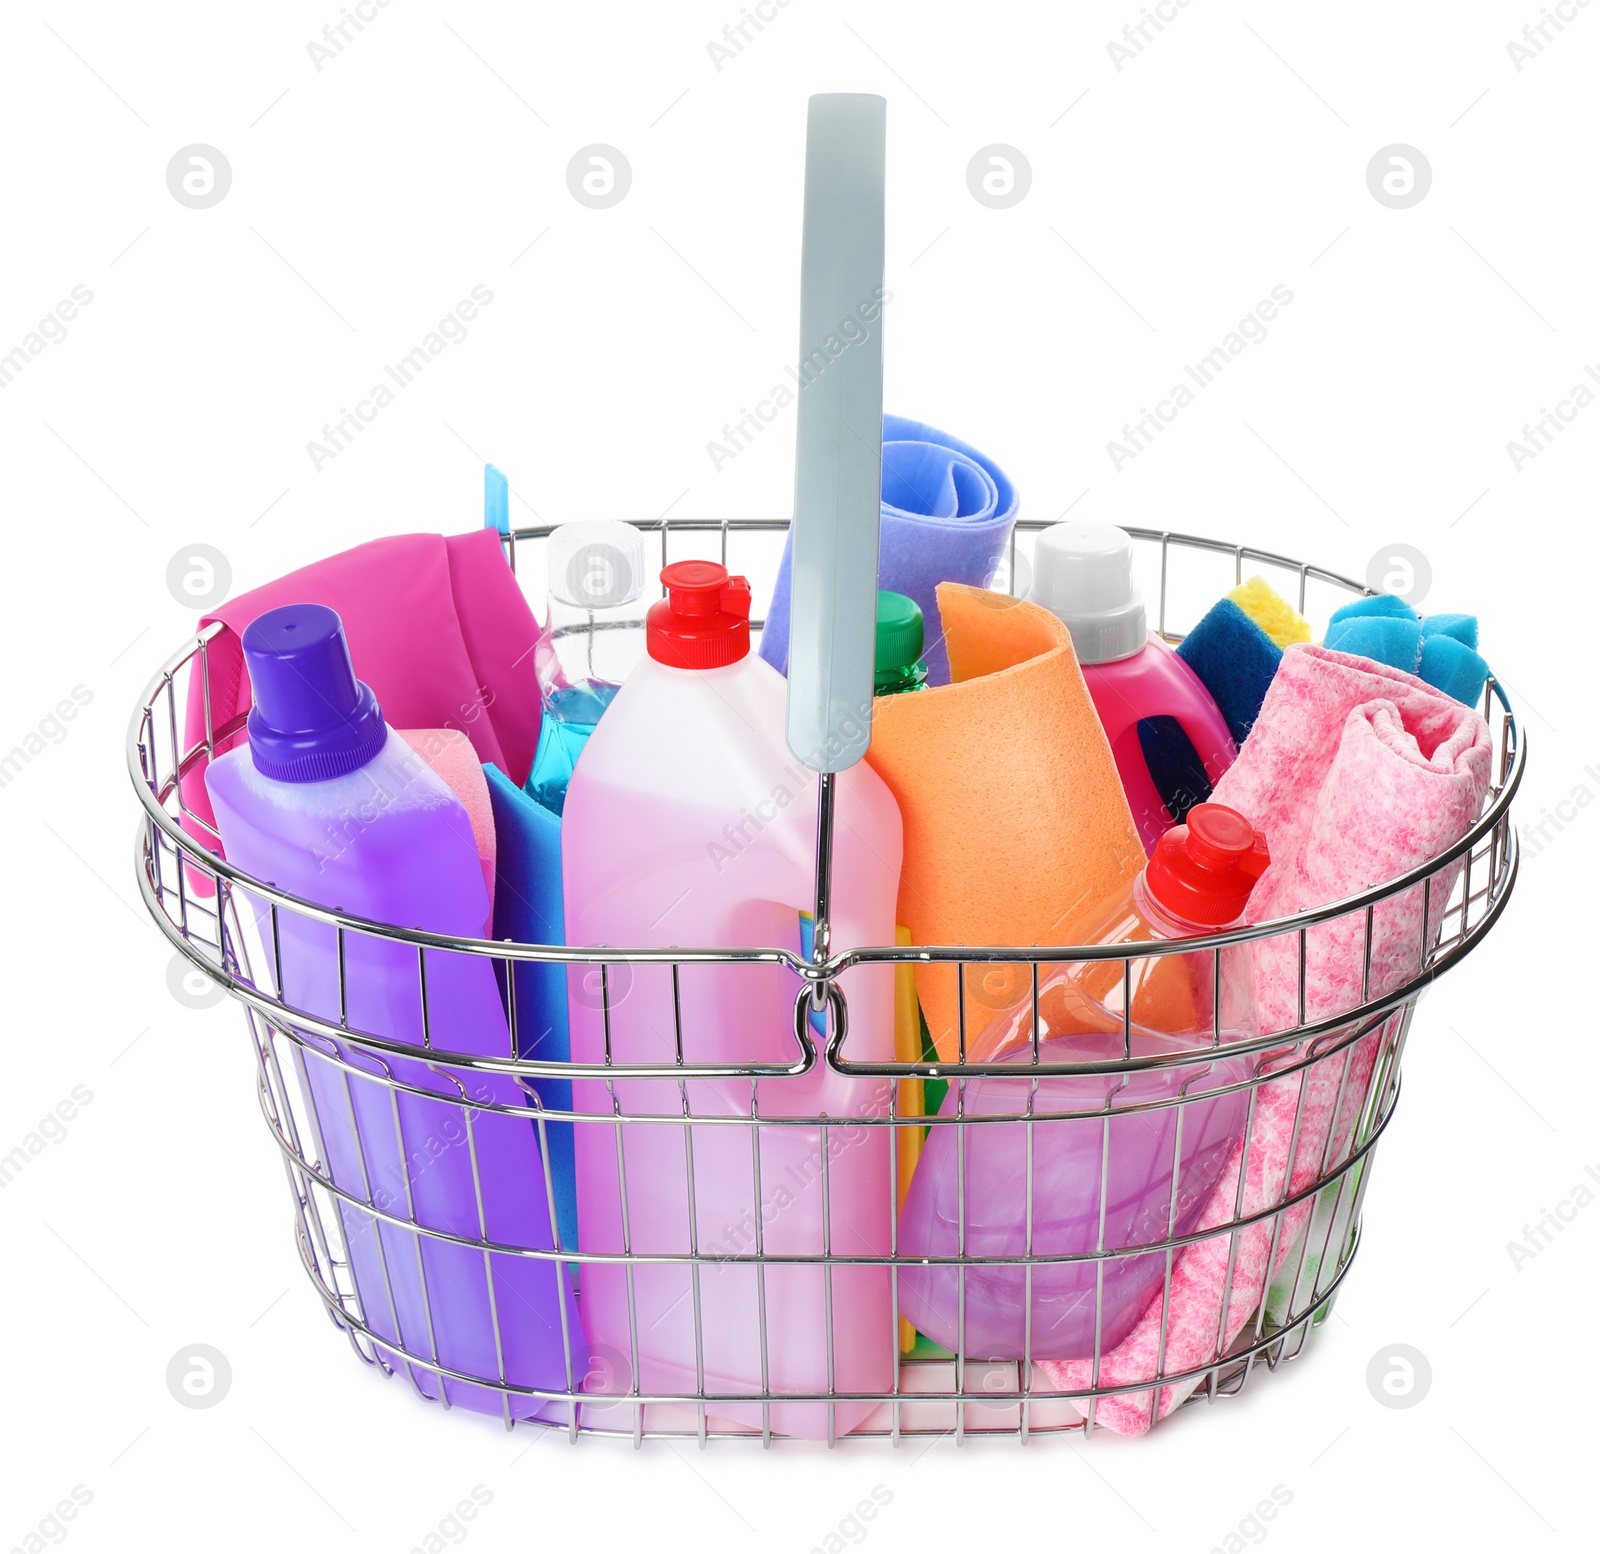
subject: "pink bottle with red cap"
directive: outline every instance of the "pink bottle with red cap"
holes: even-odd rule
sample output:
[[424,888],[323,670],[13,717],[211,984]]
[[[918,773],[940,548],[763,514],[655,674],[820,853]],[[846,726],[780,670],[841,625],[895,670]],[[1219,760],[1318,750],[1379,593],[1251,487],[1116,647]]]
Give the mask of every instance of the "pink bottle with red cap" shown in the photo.
[[[939,1115],[966,1116],[1036,1118],[961,1128],[931,1124],[901,1216],[899,1250],[912,1258],[1045,1258],[1030,1269],[1022,1262],[965,1267],[952,1261],[902,1269],[900,1309],[925,1335],[982,1360],[1075,1359],[1106,1353],[1122,1340],[1163,1283],[1167,1254],[1145,1249],[1194,1231],[1246,1119],[1249,1078],[1257,1056],[1226,1050],[1258,1034],[1248,946],[1131,959],[1126,982],[1122,959],[1077,962],[1042,978],[1038,998],[1039,1063],[1121,1063],[1132,1058],[1167,1058],[1172,1064],[1122,1076],[981,1077],[953,1084]],[[1221,805],[1201,804],[1161,837],[1145,870],[1107,905],[1085,944],[1146,944],[1212,933],[1237,921],[1268,859],[1265,839],[1242,815]],[[971,1045],[970,1061],[1033,1063],[1032,996],[991,1021]]]
[[[709,1419],[761,1429],[764,1407],[739,1395],[885,1392],[892,1386],[896,1345],[887,1266],[758,1262],[758,1257],[888,1256],[893,1198],[887,1129],[859,1124],[888,1110],[888,1081],[841,1078],[820,1061],[805,1075],[762,1078],[576,1080],[575,1107],[590,1116],[830,1117],[828,1126],[579,1122],[576,1149],[581,1253],[676,1257],[656,1263],[582,1262],[580,1301],[592,1346],[607,1359],[591,1390],[707,1398]],[[570,945],[798,949],[798,915],[813,906],[818,779],[787,750],[784,678],[749,650],[750,585],[713,562],[683,561],[661,571],[669,595],[647,613],[647,658],[627,677],[578,760],[566,800],[562,840],[567,939]],[[786,1069],[801,1056],[794,1025],[799,978],[778,964],[687,963],[569,968],[572,1058],[580,1063],[761,1065]],[[881,779],[864,763],[838,774],[833,862],[834,943],[893,945],[902,838],[899,810]],[[894,1061],[892,967],[855,967],[840,978],[849,1011],[848,1058]],[[822,1401],[773,1402],[772,1430],[817,1438],[854,1428],[871,1404]],[[622,1406],[600,1400],[597,1424]]]
[[1147,854],[1173,822],[1150,773],[1139,736],[1139,723],[1149,719],[1173,719],[1196,752],[1213,786],[1238,754],[1224,718],[1198,675],[1159,637],[1148,630],[1143,594],[1133,585],[1131,539],[1123,530],[1100,522],[1066,521],[1046,529],[1037,539],[1031,597],[1067,624],[1085,681],[1113,754],[1128,802]]

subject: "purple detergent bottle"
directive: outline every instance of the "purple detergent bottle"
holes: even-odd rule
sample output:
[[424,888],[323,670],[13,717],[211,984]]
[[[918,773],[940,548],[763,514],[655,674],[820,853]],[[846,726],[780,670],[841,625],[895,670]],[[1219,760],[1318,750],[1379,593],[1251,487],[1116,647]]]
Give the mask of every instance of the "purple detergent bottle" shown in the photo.
[[[508,1077],[400,1058],[300,1030],[296,1053],[311,1103],[318,1154],[339,1198],[339,1215],[361,1318],[377,1337],[439,1367],[406,1366],[418,1389],[431,1399],[505,1417],[565,1419],[567,1405],[456,1380],[449,1373],[564,1394],[587,1370],[587,1350],[561,1262],[510,1250],[550,1251],[555,1246],[538,1135],[523,1091]],[[322,605],[274,608],[251,623],[242,639],[254,697],[246,743],[211,762],[205,776],[227,857],[235,866],[289,894],[357,918],[461,937],[482,937],[489,903],[466,810],[439,776],[387,725],[370,688],[356,678],[339,616]],[[444,950],[425,950],[426,1016],[415,947],[345,932],[345,1024],[387,1040],[470,1056],[514,1055],[491,960]],[[277,975],[282,1002],[331,1023],[342,1023],[336,929],[281,907],[274,923],[265,900],[236,890],[240,920],[253,919],[265,950],[263,983]],[[475,1244],[417,1234],[412,1224]],[[405,1363],[379,1349],[391,1369]]]
[[[1032,1064],[1036,1037],[1039,1063],[1123,1064],[1128,1058],[1169,1060],[1134,1073],[952,1079],[939,1118],[1014,1118],[978,1124],[931,1123],[901,1215],[898,1247],[904,1257],[949,1259],[900,1270],[900,1310],[923,1334],[970,1357],[992,1361],[1091,1358],[1118,1345],[1162,1288],[1168,1255],[1145,1248],[1195,1231],[1245,1124],[1256,1054],[1228,1050],[1257,1036],[1259,1025],[1248,945],[1130,959],[1083,961],[1041,970],[1035,1024],[1033,995],[999,1014],[972,1043],[971,1061]],[[1146,869],[1106,906],[1085,944],[1144,945],[1216,932],[1237,922],[1268,859],[1265,838],[1238,812],[1208,802],[1161,836]],[[1015,1260],[962,1265],[961,1258]]]

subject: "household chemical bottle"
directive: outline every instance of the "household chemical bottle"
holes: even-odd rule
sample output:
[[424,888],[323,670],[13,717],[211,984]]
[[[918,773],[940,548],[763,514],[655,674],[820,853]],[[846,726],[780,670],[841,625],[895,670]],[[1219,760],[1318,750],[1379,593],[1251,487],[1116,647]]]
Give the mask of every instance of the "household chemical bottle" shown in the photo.
[[910,596],[879,589],[876,610],[874,682],[874,695],[902,694],[924,688],[929,671],[922,658],[924,643],[924,621],[920,606]]
[[[561,1264],[413,1234],[406,1222],[474,1241],[549,1251],[552,1221],[535,1127],[518,1086],[504,1077],[407,1059],[305,1030],[293,1046],[310,1093],[316,1152],[339,1194],[340,1219],[361,1316],[387,1365],[404,1364],[396,1349],[442,1368],[523,1388],[566,1390],[570,1352],[581,1376],[587,1355]],[[320,604],[277,607],[253,621],[241,639],[253,696],[246,743],[212,760],[205,776],[228,861],[251,876],[310,903],[355,917],[461,937],[483,937],[489,899],[466,810],[419,753],[389,729],[370,688],[356,679],[339,616]],[[340,945],[334,926],[236,889],[238,915],[253,917],[265,948],[263,986],[276,974],[283,1003],[334,1025],[447,1054],[507,1058],[512,1052],[491,960],[444,950],[425,950],[426,1016],[416,948],[347,930]],[[446,1402],[513,1418],[559,1417],[566,1407],[450,1379],[443,1382]],[[408,1368],[419,1389],[437,1399],[442,1377],[422,1363]],[[468,1112],[463,1098],[514,1110]]]
[[622,683],[644,654],[644,591],[646,580],[641,533],[631,525],[611,519],[564,523],[550,534],[546,547],[548,575],[548,618],[534,654],[543,712],[538,746],[526,787],[531,796],[560,816],[573,768],[593,730]]
[[[879,1392],[892,1385],[896,1355],[887,1265],[758,1263],[759,1256],[888,1256],[893,1201],[887,1128],[866,1121],[888,1112],[889,1081],[841,1078],[820,1059],[803,1076],[574,1080],[580,1114],[737,1119],[706,1124],[582,1122],[576,1130],[581,1250],[680,1259],[633,1264],[585,1260],[580,1293],[589,1337],[627,1368],[606,1389],[680,1396]],[[568,944],[632,948],[797,946],[799,914],[814,903],[818,780],[785,747],[785,679],[749,650],[750,585],[714,562],[684,560],[660,572],[668,594],[648,611],[648,656],[620,688],[573,775],[563,825],[563,870]],[[801,983],[789,968],[752,958],[743,964],[614,964],[570,967],[571,1054],[580,1063],[793,1067],[801,1057],[795,1022]],[[881,779],[863,762],[836,777],[831,942],[840,946],[893,944],[901,849],[899,809]],[[893,969],[886,965],[846,970],[839,984],[848,1004],[847,1059],[893,1061]],[[873,1408],[868,1402],[773,1402],[771,1429],[816,1439],[850,1430]],[[763,1405],[708,1401],[711,1419],[761,1429]],[[757,1118],[828,1118],[814,1125],[757,1126]]]
[[[1033,996],[1004,1011],[974,1040],[969,1061],[1027,1064],[1045,1064],[1125,1063],[1130,1057],[1179,1060],[1126,1075],[983,1077],[953,1081],[939,1118],[1012,1116],[1040,1119],[964,1127],[933,1121],[900,1221],[899,1250],[907,1256],[988,1258],[1081,1257],[1026,1266],[935,1264],[901,1270],[900,1308],[930,1338],[985,1360],[1084,1358],[1106,1353],[1124,1338],[1162,1284],[1167,1253],[1143,1250],[1194,1230],[1247,1119],[1248,1080],[1258,1057],[1228,1050],[1259,1034],[1249,946],[1231,946],[1122,960],[1081,961],[1041,971],[1035,1026]],[[1162,836],[1144,872],[1105,906],[1085,945],[1159,945],[1221,930],[1237,921],[1268,859],[1265,838],[1235,811],[1208,802]]]
[[1051,610],[1068,626],[1085,680],[1113,754],[1121,781],[1147,854],[1174,820],[1153,782],[1140,741],[1140,723],[1152,719],[1173,720],[1192,746],[1213,785],[1232,763],[1237,753],[1225,720],[1201,680],[1159,637],[1148,631],[1143,594],[1133,585],[1131,539],[1112,525],[1068,520],[1042,531],[1036,544],[1031,600]]

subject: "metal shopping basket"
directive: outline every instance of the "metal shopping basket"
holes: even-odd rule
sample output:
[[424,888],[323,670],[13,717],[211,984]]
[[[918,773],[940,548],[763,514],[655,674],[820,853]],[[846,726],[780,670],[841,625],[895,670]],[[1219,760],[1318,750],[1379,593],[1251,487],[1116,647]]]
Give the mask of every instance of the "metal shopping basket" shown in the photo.
[[[968,1050],[965,987],[999,969],[1031,989],[1037,1028],[1039,987],[1054,969],[1098,960],[1120,965],[1124,983],[1174,946],[860,946],[830,941],[834,780],[864,752],[866,735],[847,714],[870,696],[882,354],[876,329],[800,395],[789,743],[820,754],[813,947],[631,949],[545,946],[443,936],[369,922],[295,898],[236,870],[206,843],[215,833],[182,803],[180,780],[239,734],[242,716],[185,745],[179,704],[196,678],[207,690],[209,628],[181,646],[153,677],[130,724],[126,758],[142,806],[136,866],[144,904],[178,953],[243,1004],[257,1062],[258,1103],[287,1171],[299,1254],[313,1288],[360,1358],[432,1400],[579,1435],[698,1438],[1004,1436],[1093,1431],[1110,1399],[1156,1418],[1175,1404],[1237,1395],[1255,1371],[1297,1356],[1329,1308],[1354,1259],[1375,1148],[1394,1111],[1405,1042],[1419,993],[1472,950],[1503,912],[1519,867],[1510,807],[1524,768],[1524,739],[1502,687],[1490,680],[1482,707],[1495,739],[1495,770],[1486,810],[1459,843],[1402,877],[1312,912],[1181,942],[1181,952],[1220,958],[1258,939],[1290,945],[1298,967],[1299,1023],[1273,1034],[1158,1058],[1135,1056],[1126,1023],[1120,1060],[1053,1064],[979,1061]],[[762,1243],[761,1139],[777,1127],[809,1130],[825,1202],[838,1116],[795,1117],[762,1099],[817,1066],[882,1082],[884,1105],[847,1125],[885,1138],[892,1163],[930,1128],[953,1129],[958,1149],[998,1119],[966,1110],[968,1087],[984,1077],[1021,1081],[1009,1125],[1028,1135],[1027,1251],[995,1258],[960,1248],[947,1258],[911,1258],[896,1244],[896,1169],[886,1177],[888,1248],[866,1255],[833,1245],[780,1254]],[[385,945],[414,971],[424,1012],[430,956],[486,957],[512,989],[521,964],[569,966],[609,1015],[634,967],[670,967],[678,1022],[676,1061],[657,1066],[519,1060],[515,995],[504,1058],[441,1051],[427,1039],[407,1046],[345,1018],[345,956],[356,943]],[[1101,1128],[1109,1154],[1121,1090],[1152,1070],[1168,1071],[1167,1091],[1137,1108],[1175,1133],[1221,1095],[1242,1098],[1245,1163],[1231,1210],[1178,1234],[1176,1152],[1166,1221],[1130,1241],[1106,1238],[1108,1174],[1100,1175],[1101,1242],[1081,1256],[1034,1252],[1034,1137],[1060,1124]],[[621,1136],[625,1127],[674,1128],[685,1138],[689,1226],[696,1226],[694,1138],[713,1128],[747,1136],[756,1166],[756,1213],[743,1240],[603,1253],[562,1240],[548,1141],[559,1126]],[[539,1136],[545,1179],[528,1183],[551,1234],[535,1246],[489,1235],[479,1186],[477,1234],[430,1220],[410,1191],[385,1189],[370,1153],[347,1169],[330,1165],[328,1104],[312,1072],[393,1106],[399,1157],[411,1160],[400,1109],[423,1099],[476,1164],[474,1140],[513,1116]],[[802,342],[820,336],[882,276],[882,100],[814,99],[808,153]],[[964,1319],[968,1281],[1021,1271],[1029,1311],[1034,1279],[1077,1263],[1094,1288],[1094,1342],[1072,1374],[1042,1364],[1030,1321],[1020,1354],[989,1357],[959,1338],[949,1352],[905,1348],[899,1293],[908,1268],[954,1269]],[[1249,564],[1280,580],[1303,612],[1369,592],[1358,581],[1264,550],[1160,530],[1131,530],[1167,642]],[[953,967],[963,1019],[955,1060],[863,1064],[847,1057],[851,970],[904,965]],[[712,966],[793,977],[793,1060],[749,1069],[698,1063],[677,1003],[678,978]],[[650,1386],[637,1325],[624,1344],[590,1344],[582,1334],[583,1271],[604,1262],[625,1268],[629,1290],[647,1267],[680,1269],[693,1351],[687,1383]],[[732,1269],[761,1310],[759,1382],[731,1392],[706,1373],[705,1283]],[[1100,1303],[1109,1273],[1135,1257],[1160,1270],[1148,1314],[1159,1337],[1147,1370],[1131,1379],[1106,1372]],[[509,1259],[578,1286],[575,1306],[561,1296],[557,1371],[530,1384],[509,1359],[524,1312],[508,1307],[502,1271]],[[636,525],[659,540],[661,563],[704,555],[747,570],[784,539],[787,521],[663,519]],[[804,1275],[820,1293],[821,1383],[795,1388],[769,1367],[769,1292]],[[890,1291],[881,1338],[881,1386],[840,1386],[834,1365],[840,1289],[867,1273]],[[339,1018],[287,1005],[275,956],[288,920],[320,925],[340,957]],[[1184,1254],[1206,1246],[1221,1260],[1217,1334],[1205,1353],[1168,1356],[1168,1313]],[[454,1363],[438,1341],[447,1287],[424,1270],[446,1251],[469,1271],[452,1298],[480,1301],[494,1343],[481,1364]],[[1349,935],[1361,967],[1359,1001],[1321,1018],[1308,1015],[1308,945],[1329,933]],[[1247,1201],[1245,1183],[1258,1113],[1290,1097],[1289,1159],[1297,1163],[1265,1203]],[[1040,1081],[1088,1074],[1102,1087],[1097,1104],[1040,1106]],[[550,1106],[540,1080],[598,1080],[608,1100],[598,1109]],[[504,537],[510,563],[528,573],[553,525],[539,524]],[[1020,520],[1003,572],[1013,593],[1040,520]],[[917,1084],[953,1086],[955,1106],[932,1119],[908,1103]],[[743,1113],[696,1106],[707,1080],[749,1092]],[[473,1078],[512,1079],[528,1097],[525,1109],[488,1099]],[[632,1112],[622,1098],[653,1081],[674,1103]],[[422,1298],[417,1322],[394,1319],[408,1289]],[[1393,925],[1416,926],[1397,961]],[[798,1408],[814,1425],[790,1432]]]

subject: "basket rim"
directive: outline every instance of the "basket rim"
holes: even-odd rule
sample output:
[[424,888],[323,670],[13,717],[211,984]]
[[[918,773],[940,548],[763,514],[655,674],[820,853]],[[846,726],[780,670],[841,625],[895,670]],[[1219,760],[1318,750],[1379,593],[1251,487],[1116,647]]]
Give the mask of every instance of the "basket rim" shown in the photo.
[[[803,961],[795,952],[774,947],[651,947],[546,945],[446,935],[391,925],[325,908],[253,878],[186,832],[166,806],[181,781],[207,753],[204,741],[182,754],[168,780],[159,787],[145,775],[143,729],[154,728],[156,702],[165,691],[175,699],[174,677],[226,627],[215,621],[174,650],[147,683],[130,719],[125,744],[126,770],[146,816],[140,830],[142,864],[147,824],[158,830],[173,848],[215,878],[310,920],[390,942],[520,962],[576,964],[779,964],[810,981],[829,981],[853,966],[872,964],[1023,963],[1136,960],[1171,952],[1171,944],[986,946],[982,945],[856,946],[835,951],[826,962]],[[1321,907],[1183,940],[1184,952],[1202,952],[1305,931],[1315,925],[1365,909],[1415,888],[1475,849],[1506,817],[1526,769],[1526,734],[1499,679],[1490,674],[1485,691],[1500,703],[1510,757],[1492,801],[1459,841],[1401,875]],[[1239,568],[1245,559],[1280,566],[1316,578],[1370,597],[1371,589],[1343,575],[1264,550],[1166,530],[1126,528],[1131,537],[1161,544],[1164,558],[1168,545],[1234,555]],[[681,532],[784,531],[788,519],[662,519],[636,523],[645,532]],[[542,537],[558,525],[552,523],[511,531],[507,550],[514,563],[516,539]],[[1508,886],[1515,878],[1515,833],[1508,827],[1511,843],[1500,869]],[[242,719],[212,730],[211,743],[233,736]],[[1032,532],[1049,526],[1049,520],[1017,520],[1016,528]]]
[[[1470,954],[1503,913],[1520,867],[1520,853],[1514,835],[1507,856],[1504,884],[1473,931],[1413,977],[1350,1008],[1227,1046],[1186,1050],[1176,1054],[1071,1063],[1043,1062],[1027,1065],[959,1056],[954,1062],[869,1062],[842,1057],[843,1034],[836,1026],[825,1043],[811,1031],[803,989],[797,1002],[794,1026],[798,1058],[790,1064],[592,1063],[459,1053],[431,1045],[400,1042],[294,1008],[201,954],[157,900],[147,869],[138,869],[137,882],[150,917],[175,950],[256,1017],[298,1033],[293,1039],[351,1043],[373,1059],[400,1058],[464,1073],[496,1074],[518,1082],[542,1078],[596,1079],[612,1084],[655,1079],[673,1080],[794,1078],[809,1072],[819,1061],[851,1077],[966,1079],[989,1077],[1036,1080],[1055,1077],[1122,1076],[1268,1052],[1295,1043],[1315,1050],[1325,1037],[1345,1035],[1404,1006]],[[773,951],[696,951],[699,963],[782,963],[789,952]],[[821,981],[824,969],[798,961],[797,975]],[[655,962],[683,962],[676,951],[650,951]],[[1348,1043],[1342,1040],[1321,1053],[1314,1050],[1305,1062],[1319,1061]],[[637,1120],[681,1123],[679,1116],[651,1114]],[[475,1100],[476,1111],[500,1109]]]

